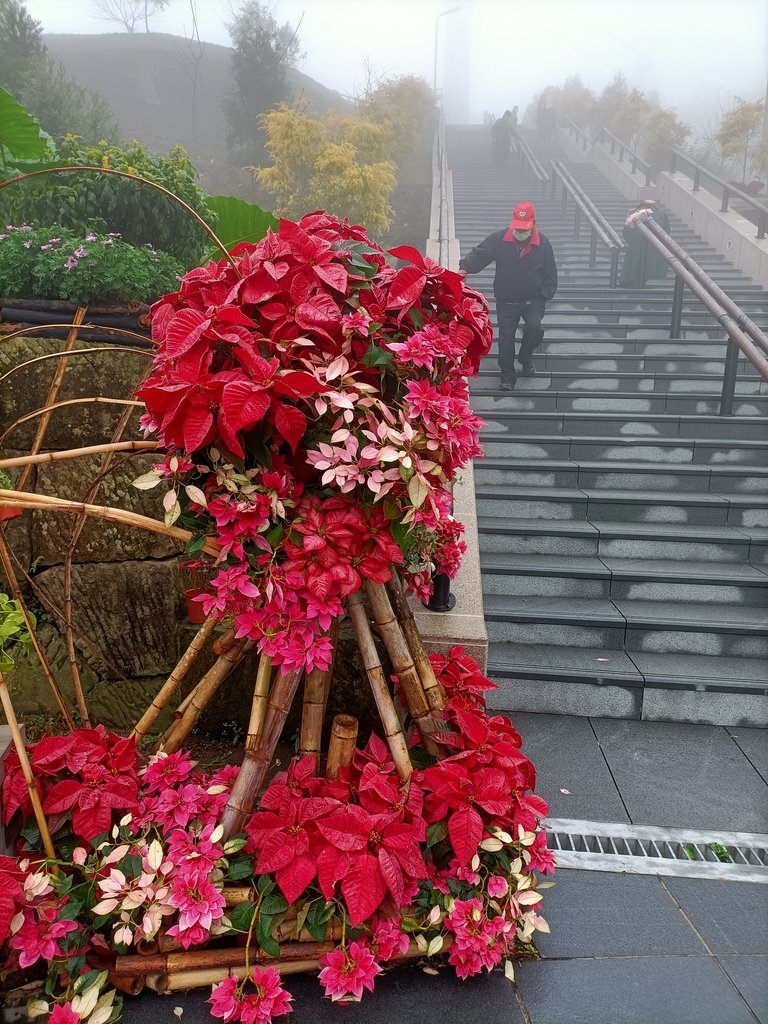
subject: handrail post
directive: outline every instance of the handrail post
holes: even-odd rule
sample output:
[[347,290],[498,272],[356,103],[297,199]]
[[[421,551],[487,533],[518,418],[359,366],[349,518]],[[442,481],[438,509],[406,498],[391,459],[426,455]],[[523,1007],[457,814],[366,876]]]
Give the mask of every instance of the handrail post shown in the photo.
[[723,191],[721,207],[720,212],[728,212],[729,198],[730,193],[728,188],[724,186]]
[[565,217],[567,208],[567,197],[568,193],[566,188],[564,184],[563,185],[561,201],[561,216]]
[[700,172],[698,168],[694,169],[693,184],[693,191],[700,191]]
[[619,248],[614,246],[611,250],[610,281],[609,285],[611,289],[616,289],[618,282],[618,270]]
[[575,205],[574,226],[574,240],[578,240],[580,235],[581,219],[581,210],[578,204]]
[[592,228],[590,241],[589,260],[589,268],[594,269],[596,265],[597,234],[593,226]]
[[684,284],[683,280],[679,275],[675,275],[670,328],[669,339],[678,339],[680,335],[683,305],[684,289]]
[[738,347],[732,339],[728,338],[725,363],[719,415],[724,416],[732,415],[739,351]]
[[764,239],[766,234],[766,223],[768,219],[765,213],[761,212],[759,215],[758,224],[758,232],[757,239]]

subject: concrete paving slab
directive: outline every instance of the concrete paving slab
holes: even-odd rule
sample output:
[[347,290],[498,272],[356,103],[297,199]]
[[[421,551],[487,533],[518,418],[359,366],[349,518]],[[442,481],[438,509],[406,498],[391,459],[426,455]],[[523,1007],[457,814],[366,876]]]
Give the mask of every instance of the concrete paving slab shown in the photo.
[[[671,956],[638,958],[554,961],[548,960],[524,964],[517,970],[517,981],[532,1024],[716,1024],[755,1024],[755,1017],[712,957]],[[482,1015],[470,1019],[483,1020]]]
[[736,955],[717,957],[718,961],[731,979],[761,1024],[768,1024],[768,956],[750,956]]
[[[727,729],[730,735],[764,780],[768,783],[768,730],[761,728],[739,728],[733,727]],[[768,666],[764,666],[767,673]]]
[[723,727],[646,721],[620,721],[608,719],[592,719],[593,725],[615,781],[633,823],[653,825],[760,832],[768,832],[768,786]]
[[544,958],[703,954],[707,950],[656,876],[632,875],[562,869],[554,873],[555,887],[546,891],[542,911],[551,928],[551,934],[537,936],[537,947]]
[[630,821],[600,749],[589,719],[580,717],[516,712],[509,716],[523,738],[523,750],[532,760],[537,770],[537,792],[549,803],[551,816],[595,820],[626,822]]
[[712,952],[716,954],[768,954],[768,886],[736,882],[682,878],[665,878],[664,883],[682,908],[692,924]]
[[[341,1007],[324,998],[316,975],[294,975],[286,980],[285,986],[294,997],[292,1013],[275,1021],[293,1024],[392,1024],[396,1021],[406,1021],[410,1024],[434,1024],[435,1020],[461,1024],[524,1024],[511,983],[499,971],[462,981],[456,978],[452,968],[444,967],[437,976],[426,975],[421,968],[409,965],[398,967],[378,977],[374,993],[365,993],[361,1003]],[[124,1001],[123,1024],[179,1024],[173,1008],[182,1007],[182,1024],[211,1024],[210,1009],[206,1002],[210,989],[163,997],[150,992]]]

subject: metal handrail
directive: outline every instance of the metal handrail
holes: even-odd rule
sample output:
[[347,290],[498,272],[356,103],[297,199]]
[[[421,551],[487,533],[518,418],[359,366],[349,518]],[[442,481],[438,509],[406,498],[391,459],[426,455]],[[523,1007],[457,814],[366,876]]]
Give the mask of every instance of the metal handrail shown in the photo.
[[[728,212],[730,197],[736,197],[748,205],[758,213],[757,231],[757,239],[765,238],[768,225],[768,206],[734,186],[707,169],[679,150],[673,148],[671,156],[670,169],[674,174],[678,163],[687,164],[693,171],[693,192],[700,189],[702,177],[715,184],[722,191],[720,212]],[[714,195],[718,195],[715,190],[707,188]]]
[[670,337],[679,337],[682,314],[684,288],[687,286],[723,328],[728,338],[719,415],[732,415],[739,350],[746,356],[764,380],[768,381],[768,336],[722,290],[690,256],[650,215],[645,221],[638,221],[635,226],[645,240],[657,250],[672,268],[676,276],[673,298]]
[[546,185],[550,180],[549,174],[533,152],[525,139],[518,135],[515,140],[519,152],[529,167],[533,175],[537,182],[537,186],[541,186],[543,190]]
[[632,148],[622,141],[605,127],[601,127],[599,131],[597,141],[608,141],[610,144],[610,151],[613,156],[617,146],[619,150],[618,161],[623,162],[625,152],[632,163],[632,173],[635,174],[639,170],[645,174],[645,185],[649,187],[652,183],[651,178],[651,165],[640,157]]
[[575,210],[574,221],[574,238],[579,239],[582,213],[590,225],[591,229],[589,263],[591,270],[596,264],[596,251],[598,239],[603,242],[610,254],[610,288],[616,288],[618,279],[618,265],[619,253],[624,247],[624,242],[597,207],[560,161],[552,160],[551,195],[554,200],[556,193],[556,184],[559,179],[562,189],[562,216],[566,214],[568,194],[573,198]]
[[581,143],[582,147],[585,151],[591,147],[593,143],[590,134],[578,125],[569,117],[561,113],[560,118],[565,127],[571,135],[576,137],[577,141]]

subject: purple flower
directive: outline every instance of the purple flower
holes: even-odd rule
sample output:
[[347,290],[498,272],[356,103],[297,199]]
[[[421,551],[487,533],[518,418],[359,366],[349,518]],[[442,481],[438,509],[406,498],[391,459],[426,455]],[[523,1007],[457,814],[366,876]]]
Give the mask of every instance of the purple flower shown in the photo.
[[32,242],[33,241],[29,240],[22,243],[24,248],[28,249],[32,247]]
[[5,234],[0,234],[0,240],[3,240],[7,238],[9,236]]
[[116,233],[110,232],[109,235],[112,238],[119,238],[121,237],[121,233]]
[[79,259],[86,257],[87,253],[84,247],[80,246],[74,251],[73,256]]
[[97,240],[97,236],[95,234],[89,233],[85,238],[86,243],[87,242],[92,242]]
[[42,250],[40,251],[46,251],[51,249],[53,244],[49,243],[47,244],[41,245],[40,249]]
[[65,265],[67,270],[71,270],[78,265],[78,261],[75,257],[75,255],[71,255],[66,261]]
[[50,239],[49,240],[49,245],[53,245],[57,244],[61,241],[61,237],[55,237]]

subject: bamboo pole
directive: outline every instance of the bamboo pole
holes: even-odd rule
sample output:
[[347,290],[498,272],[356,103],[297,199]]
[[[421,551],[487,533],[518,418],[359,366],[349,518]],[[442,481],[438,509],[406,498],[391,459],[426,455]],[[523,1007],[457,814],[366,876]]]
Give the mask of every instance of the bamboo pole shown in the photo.
[[326,778],[330,780],[338,779],[341,768],[347,767],[351,764],[358,733],[358,719],[348,715],[336,715],[333,720],[330,737],[326,767]]
[[251,713],[246,740],[246,749],[257,750],[263,730],[267,707],[272,667],[272,657],[261,655],[258,665],[253,697]]
[[243,638],[230,651],[220,656],[214,664],[203,677],[196,688],[194,698],[189,702],[180,718],[173,723],[164,735],[157,748],[169,754],[178,751],[197,721],[200,715],[225,680],[253,646],[253,642]]
[[376,648],[361,593],[359,591],[347,597],[347,607],[352,621],[363,662],[377,706],[387,742],[400,778],[405,782],[410,778],[412,767],[405,738],[400,723],[387,683]]
[[11,559],[4,530],[0,528],[0,564],[7,579],[12,596],[18,603],[27,629],[49,686],[67,727],[72,732],[75,728],[75,724],[44,650],[39,640],[35,626],[26,607]]
[[[109,506],[102,506],[73,501],[58,497],[11,490],[0,490],[0,507],[8,506],[67,512],[77,514],[84,513],[95,518],[99,518],[143,529],[185,542],[193,537],[192,532],[175,526],[167,526],[161,522],[140,514]],[[215,557],[220,553],[220,546],[214,539],[208,538],[201,550]]]
[[[160,994],[167,995],[177,992],[184,992],[195,988],[206,987],[220,982],[229,977],[241,978],[245,976],[245,964],[240,968],[224,968],[202,969],[195,971],[183,971],[172,975],[160,974],[146,977],[146,987]],[[285,976],[301,973],[321,970],[322,964],[319,959],[312,960],[284,962],[280,961],[264,961],[270,966],[276,968],[281,975]]]
[[[154,360],[154,354],[148,346],[158,347],[159,343],[145,335],[129,329],[103,325],[82,324],[79,330],[99,333],[116,334],[137,339],[142,345],[142,349],[135,349],[131,346],[130,351],[134,351],[138,354],[146,353]],[[0,344],[9,342],[17,338],[36,333],[44,333],[53,330],[61,330],[68,329],[72,323],[55,323],[30,325],[0,336]],[[96,351],[96,347],[89,350],[74,350],[73,356],[82,351]],[[6,376],[12,371],[7,371]]]
[[55,860],[56,856],[46,818],[43,810],[42,803],[15,712],[5,678],[0,670],[0,700],[7,723],[10,729],[14,746],[19,759],[31,802],[35,819],[40,833],[46,855],[50,860]]
[[385,586],[366,580],[366,590],[373,616],[402,689],[409,712],[420,734],[427,752],[437,758],[445,753],[435,738],[441,729],[430,708],[416,667],[405,637],[395,616]]
[[0,437],[0,445],[12,431],[26,422],[48,415],[55,410],[78,405],[101,404],[128,406],[136,408],[144,408],[144,403],[139,400],[110,398],[101,396],[91,396],[83,398],[63,400],[33,411],[20,417],[7,427]]
[[[144,452],[151,452],[159,447],[158,442],[130,440],[113,443],[109,443],[53,452],[49,452],[4,459],[0,459],[0,469],[4,469],[50,463],[111,452],[127,451]],[[22,486],[16,489],[23,490]]]
[[386,585],[394,612],[408,644],[430,708],[434,711],[442,710],[445,703],[445,691],[437,679],[426,651],[401,581],[393,566],[391,579]]
[[236,641],[236,632],[235,627],[232,627],[214,641],[212,648],[215,654],[220,655],[225,653],[233,646]]
[[278,674],[271,687],[264,726],[256,744],[250,745],[250,736],[246,742],[245,757],[231,792],[221,820],[224,841],[241,831],[248,816],[252,811],[262,786],[303,673],[301,669]]
[[173,670],[168,679],[154,697],[149,707],[134,728],[131,735],[138,743],[147,735],[157,718],[165,708],[170,698],[182,681],[198,654],[202,650],[218,622],[213,617],[206,619]]
[[[131,977],[151,973],[166,973],[170,975],[180,971],[188,971],[218,967],[244,967],[247,960],[254,963],[268,961],[275,964],[279,962],[253,947],[232,946],[218,949],[203,949],[153,954],[145,957],[137,954],[120,955],[116,957],[113,970],[117,977]],[[317,959],[334,948],[334,942],[312,942],[304,943],[287,943],[282,946],[280,959],[302,961]]]
[[[38,423],[30,451],[31,456],[37,455],[40,450],[60,388],[67,366],[67,361],[63,358],[56,367],[48,392],[45,403],[45,410]],[[78,306],[74,315],[70,329],[64,346],[63,353],[70,353],[74,347],[78,333],[78,328],[82,323],[86,313],[86,307]],[[18,490],[25,490],[32,468],[29,464],[23,468],[21,476],[16,485]]]
[[331,665],[326,672],[315,668],[305,676],[300,734],[300,757],[313,756],[317,770],[320,762],[323,727],[337,650],[338,635],[341,622],[341,618],[335,618],[332,623],[329,632],[332,649]]
[[[150,359],[154,359],[154,352],[148,349],[139,349],[127,346],[113,345],[105,345],[67,351],[61,351],[45,354],[16,364],[0,376],[0,384],[19,371],[44,361],[59,359],[67,360],[72,357],[110,351],[142,356]],[[82,325],[81,329],[84,329],[86,325]]]

